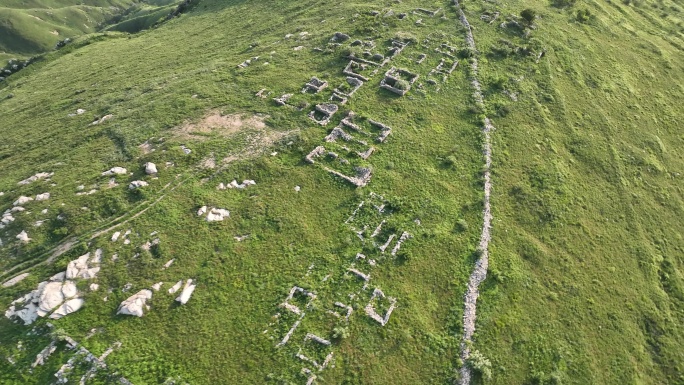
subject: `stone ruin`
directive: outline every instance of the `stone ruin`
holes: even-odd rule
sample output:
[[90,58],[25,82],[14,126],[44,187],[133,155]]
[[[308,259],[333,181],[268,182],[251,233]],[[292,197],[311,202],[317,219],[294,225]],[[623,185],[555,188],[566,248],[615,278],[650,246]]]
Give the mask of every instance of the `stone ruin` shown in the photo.
[[302,296],[308,299],[305,308],[308,308],[316,298],[315,294],[297,286],[293,286],[285,300],[279,306],[299,316],[298,318],[280,342],[275,347],[280,347],[286,344],[289,340],[296,329],[297,329],[305,315],[305,313],[297,306],[291,303],[295,296]]
[[[325,357],[323,362],[319,364],[316,360],[311,358],[307,356],[302,353],[303,348],[300,348],[298,352],[295,356],[301,360],[310,363],[320,372],[324,370],[328,366],[332,360],[333,356],[333,352],[329,352]],[[313,341],[321,345],[328,347],[331,345],[331,342],[322,338],[311,333],[307,333],[304,339],[304,345],[307,345],[307,341]]]
[[328,82],[321,80],[316,77],[312,77],[312,79],[307,83],[306,84],[302,90],[302,93],[312,92],[314,93],[318,93],[320,92],[328,86]]
[[383,143],[391,133],[392,129],[389,127],[379,122],[372,120],[369,119],[369,123],[374,126],[378,128],[381,131],[379,135],[376,140],[381,143]]
[[314,111],[311,111],[308,116],[313,120],[319,124],[323,126],[327,125],[330,121],[333,115],[337,112],[339,108],[337,105],[330,103],[326,103],[322,104],[316,104]]
[[366,63],[362,63],[359,58],[355,58],[350,61],[344,69],[343,72],[345,75],[356,78],[365,82],[369,81],[370,79],[360,74],[359,72],[367,69],[370,64]]
[[325,170],[341,178],[358,187],[363,187],[367,185],[370,181],[372,176],[372,171],[370,168],[362,167],[355,167],[354,170],[356,172],[356,176],[350,177],[341,173],[326,167]]
[[350,36],[346,34],[340,32],[336,32],[331,39],[332,42],[344,42],[350,39]]
[[427,57],[427,55],[422,53],[420,53],[416,61],[417,64],[422,64],[422,63]]
[[434,49],[435,51],[452,59],[455,59],[456,57],[457,48],[449,45],[446,43],[442,43],[439,47]]
[[291,303],[290,303],[296,295],[306,297],[308,298],[306,306],[307,308],[316,297],[315,294],[295,285],[290,291],[284,302],[279,306],[294,313],[295,314],[300,315],[304,312],[297,306]]
[[326,150],[324,146],[318,146],[312,150],[305,158],[306,162],[311,164],[315,163],[314,159],[321,156],[325,154]]
[[276,104],[280,106],[284,106],[287,105],[287,101],[294,95],[292,94],[284,94],[283,96],[277,97],[273,99],[276,103]]
[[[385,326],[389,320],[391,314],[396,307],[396,299],[391,297],[386,297],[384,293],[380,289],[376,288],[373,293],[369,302],[364,309],[367,315],[371,318],[379,323],[383,326]],[[387,299],[390,303],[389,307],[384,316],[379,315],[375,308],[374,303],[380,299]]]
[[454,59],[450,66],[443,57],[440,62],[436,68],[430,71],[429,76],[434,74],[438,74],[442,75],[442,82],[446,82],[446,80],[451,73],[458,67],[459,61]]
[[[411,87],[419,77],[419,75],[412,73],[404,69],[400,69],[393,67],[385,73],[385,77],[380,84],[380,88],[388,90],[398,95],[403,96],[411,89]],[[398,88],[398,85],[400,81],[408,83],[405,89]]]
[[339,87],[334,89],[334,93],[347,97],[351,97],[361,86],[363,86],[364,82],[358,78],[349,76],[346,80],[349,90],[341,90],[345,85]]
[[238,65],[238,69],[239,68],[243,69],[248,67],[253,63],[259,60],[259,57],[257,56],[246,60],[242,63]]
[[416,8],[413,13],[416,14],[424,14],[430,17],[434,17],[441,12],[442,12],[442,8],[440,8],[434,11],[432,11],[422,8]]

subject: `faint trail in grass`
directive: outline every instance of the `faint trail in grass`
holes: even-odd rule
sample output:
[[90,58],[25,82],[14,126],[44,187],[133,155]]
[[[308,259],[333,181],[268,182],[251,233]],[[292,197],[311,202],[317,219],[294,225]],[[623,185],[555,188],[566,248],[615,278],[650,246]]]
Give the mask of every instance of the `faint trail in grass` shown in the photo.
[[[486,278],[488,266],[488,246],[491,239],[490,231],[492,218],[490,200],[492,186],[491,177],[491,151],[491,132],[496,130],[489,119],[485,116],[482,129],[484,136],[483,154],[485,158],[484,181],[484,205],[482,230],[478,247],[479,255],[469,279],[464,301],[463,329],[460,357],[464,363],[460,371],[460,385],[470,385],[471,371],[466,362],[470,355],[470,349],[475,328],[477,299],[479,295],[478,287]],[[484,108],[484,100],[478,76],[477,50],[471,27],[464,13],[459,4],[458,0],[453,0],[459,14],[459,20],[466,30],[466,43],[473,53],[473,57],[469,59],[471,72],[470,79],[473,90],[473,96],[478,107]]]

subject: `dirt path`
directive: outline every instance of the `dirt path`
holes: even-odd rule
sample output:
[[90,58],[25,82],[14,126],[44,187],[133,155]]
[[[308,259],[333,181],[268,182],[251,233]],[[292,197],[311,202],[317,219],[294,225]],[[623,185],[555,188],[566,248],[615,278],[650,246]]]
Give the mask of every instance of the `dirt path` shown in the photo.
[[[492,218],[490,200],[492,186],[491,177],[491,151],[491,133],[495,128],[489,119],[485,117],[482,129],[484,136],[484,144],[483,153],[485,158],[484,181],[484,205],[482,230],[478,247],[480,254],[469,279],[464,301],[463,334],[460,357],[465,363],[470,356],[470,348],[475,330],[476,308],[479,292],[478,287],[486,278],[488,266],[488,246],[491,239],[490,231]],[[484,108],[484,102],[478,75],[477,49],[470,25],[457,0],[453,0],[459,14],[459,20],[466,30],[466,42],[468,46],[474,53],[470,66],[471,71],[470,78],[473,91],[473,97],[477,105]],[[464,364],[460,371],[460,385],[470,385],[471,373],[469,366]]]

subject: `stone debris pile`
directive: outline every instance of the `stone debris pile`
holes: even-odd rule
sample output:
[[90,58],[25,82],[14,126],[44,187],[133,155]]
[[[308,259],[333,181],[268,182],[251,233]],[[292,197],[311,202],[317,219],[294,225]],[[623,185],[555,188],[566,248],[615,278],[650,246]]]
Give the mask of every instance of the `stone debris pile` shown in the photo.
[[144,315],[144,311],[149,309],[149,305],[146,304],[147,300],[152,299],[152,291],[147,289],[143,289],[138,292],[122,302],[119,307],[117,314],[130,315],[141,317]]

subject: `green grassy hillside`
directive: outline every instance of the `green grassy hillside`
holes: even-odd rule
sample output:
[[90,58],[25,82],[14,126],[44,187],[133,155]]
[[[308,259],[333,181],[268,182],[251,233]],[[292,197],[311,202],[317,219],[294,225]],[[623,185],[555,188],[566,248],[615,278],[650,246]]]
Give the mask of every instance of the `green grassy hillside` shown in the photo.
[[[49,200],[27,202],[0,233],[0,283],[26,271],[31,275],[12,287],[0,287],[0,308],[4,309],[84,253],[104,250],[97,279],[76,281],[86,306],[60,320],[39,319],[30,326],[0,318],[0,382],[10,384],[49,384],[62,365],[75,356],[62,337],[69,335],[97,357],[119,342],[89,383],[112,383],[121,375],[135,384],[173,383],[304,384],[315,374],[315,384],[457,384],[461,365],[474,367],[474,383],[519,384],[684,384],[684,260],[681,134],[676,128],[684,113],[681,6],[671,1],[607,2],[585,0],[570,4],[523,1],[500,3],[465,1],[460,4],[472,28],[478,51],[467,50],[466,31],[451,0],[350,2],[201,0],[190,11],[155,28],[130,35],[160,16],[148,5],[136,4],[111,31],[86,35],[0,82],[0,210],[11,210],[17,198],[50,192]],[[460,361],[465,286],[481,251],[476,249],[482,229],[484,168],[482,122],[486,115],[494,122],[491,206],[494,214],[487,279],[481,284],[473,346],[485,359]],[[317,103],[329,102],[334,87],[350,87],[343,72],[351,53],[368,61],[392,59],[373,75],[374,65],[358,70],[367,80],[339,110],[324,127],[307,117]],[[379,87],[384,73],[394,66],[420,75],[403,98]],[[115,314],[122,300],[161,281],[142,318]],[[348,129],[357,141],[324,141],[350,110],[364,134]],[[179,305],[167,289],[191,277],[198,285],[188,304]],[[360,189],[327,171],[326,167],[352,177],[356,166],[373,170],[370,182]],[[210,223],[196,213],[203,206],[229,209],[231,218]],[[295,285],[316,295],[292,298],[304,317],[280,306]],[[4,2],[10,13],[54,6],[42,2]],[[330,83],[320,94],[300,92],[313,75]],[[365,313],[369,303],[380,313],[394,309],[384,327]],[[44,365],[30,366],[52,339],[57,348]],[[87,375],[90,365],[78,359],[69,378],[72,383]],[[235,179],[257,181],[244,189],[217,189]],[[484,107],[473,100],[473,76],[482,84]],[[338,155],[304,160],[319,145]],[[384,143],[372,119],[393,128]],[[44,31],[47,26],[28,16],[25,30]],[[27,184],[17,183],[41,171],[55,175]],[[538,15],[528,22],[516,16],[529,7]],[[116,165],[128,172],[113,177],[100,175]],[[145,162],[157,164],[157,176],[144,175]],[[138,179],[150,185],[133,191],[127,186]],[[410,234],[393,256],[392,251],[403,232]],[[392,58],[393,42],[409,43]],[[308,332],[331,342],[330,347],[314,342]],[[277,347],[293,325],[298,325],[285,345]],[[293,93],[284,107],[272,99]],[[15,238],[22,230],[32,239],[26,244]],[[373,297],[376,288],[397,301]],[[337,31],[351,36],[348,40],[331,40]],[[367,160],[358,155],[372,146],[376,149]],[[338,302],[353,309],[348,321]],[[451,74],[433,72],[457,63]],[[348,269],[371,275],[367,283]],[[474,57],[479,61],[479,74],[471,70]],[[331,352],[330,364],[318,371]]]

